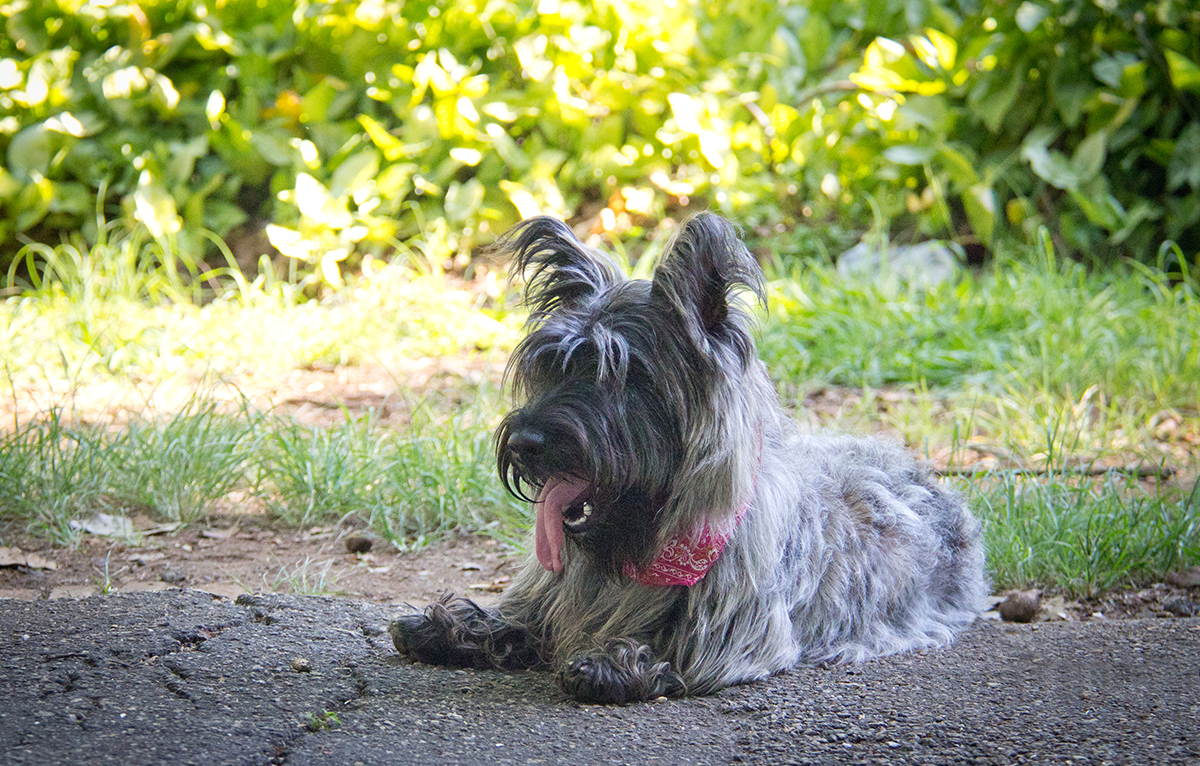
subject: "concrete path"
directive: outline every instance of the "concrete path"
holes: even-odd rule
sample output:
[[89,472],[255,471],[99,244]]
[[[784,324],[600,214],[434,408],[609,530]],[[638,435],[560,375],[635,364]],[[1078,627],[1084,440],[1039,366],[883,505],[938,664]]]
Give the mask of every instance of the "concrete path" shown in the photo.
[[980,623],[947,650],[889,658],[861,665],[806,668],[707,698],[612,707],[582,706],[564,697],[548,674],[457,671],[409,664],[397,657],[383,628],[392,611],[375,605],[320,598],[244,596],[235,602],[190,590],[36,602],[0,601],[0,764],[289,764],[530,764],[929,763],[1200,764],[1200,619],[1015,625]]

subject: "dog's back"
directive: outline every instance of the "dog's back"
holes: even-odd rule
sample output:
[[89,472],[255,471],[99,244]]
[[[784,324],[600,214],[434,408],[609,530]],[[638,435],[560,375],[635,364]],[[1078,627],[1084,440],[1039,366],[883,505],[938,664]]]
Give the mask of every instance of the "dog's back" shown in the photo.
[[796,524],[784,547],[783,564],[799,585],[790,611],[800,660],[857,660],[949,642],[956,629],[974,620],[986,595],[980,527],[956,492],[939,484],[928,467],[913,460],[902,448],[885,440],[819,435],[793,437],[789,442],[794,455],[792,471],[786,473]]

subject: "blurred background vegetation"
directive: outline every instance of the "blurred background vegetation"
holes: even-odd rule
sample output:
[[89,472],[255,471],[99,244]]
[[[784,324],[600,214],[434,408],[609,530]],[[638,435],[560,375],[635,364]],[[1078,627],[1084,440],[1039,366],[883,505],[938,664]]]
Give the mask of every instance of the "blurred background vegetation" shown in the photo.
[[1192,0],[733,0],[726,2],[611,0],[384,0],[282,3],[248,0],[14,0],[0,7],[7,33],[0,41],[0,264],[21,281],[37,280],[52,257],[29,242],[57,245],[70,236],[86,247],[104,238],[104,221],[145,229],[160,245],[160,260],[196,271],[232,260],[249,273],[269,254],[278,272],[335,286],[367,259],[402,255],[423,268],[468,267],[472,250],[526,215],[548,212],[635,240],[657,222],[699,207],[720,210],[757,233],[790,232],[777,257],[831,259],[865,235],[900,244],[934,237],[956,241],[975,260],[1005,249],[1024,253],[1044,231],[1059,251],[1095,265],[1127,258],[1170,269],[1195,265],[1200,246],[1200,10]]
[[[933,461],[965,492],[986,524],[990,573],[997,588],[1039,583],[1087,595],[1200,564],[1200,6],[1193,0],[592,0],[383,0],[282,3],[269,0],[8,0],[0,15],[0,418],[0,507],[0,542],[16,528],[76,546],[91,514],[145,511],[157,520],[193,523],[229,507],[253,506],[292,526],[346,522],[369,527],[401,551],[462,529],[519,542],[529,508],[506,496],[492,472],[490,431],[506,406],[496,384],[525,316],[480,247],[529,214],[557,214],[623,256],[631,273],[644,276],[677,222],[694,209],[717,209],[742,225],[771,282],[760,347],[785,404],[805,427],[890,432]],[[384,369],[395,384],[362,407],[331,397],[340,419],[310,423],[285,405],[326,383],[268,385],[297,370],[329,378],[349,366]],[[888,270],[879,256],[928,239],[974,268]],[[170,404],[174,378],[196,388],[193,398]],[[847,269],[850,248],[876,254]]]

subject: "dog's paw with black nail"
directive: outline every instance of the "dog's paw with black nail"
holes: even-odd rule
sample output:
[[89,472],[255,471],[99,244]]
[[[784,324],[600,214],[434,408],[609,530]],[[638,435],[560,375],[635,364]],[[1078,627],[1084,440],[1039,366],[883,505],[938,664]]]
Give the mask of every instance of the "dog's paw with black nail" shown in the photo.
[[669,663],[657,661],[649,647],[629,639],[617,639],[609,642],[604,648],[579,654],[571,660],[560,674],[559,679],[563,689],[580,701],[594,703],[621,704],[658,698],[662,696],[682,696],[687,692],[682,678],[672,670]]

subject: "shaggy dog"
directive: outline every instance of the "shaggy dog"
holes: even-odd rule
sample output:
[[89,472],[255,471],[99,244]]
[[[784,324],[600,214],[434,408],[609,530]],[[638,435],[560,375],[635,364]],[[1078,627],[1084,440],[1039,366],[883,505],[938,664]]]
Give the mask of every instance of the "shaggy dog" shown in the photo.
[[767,676],[801,662],[852,661],[945,643],[975,616],[986,593],[979,525],[959,497],[895,445],[873,439],[799,434],[783,411],[757,353],[750,319],[734,293],[748,291],[766,302],[762,273],[728,221],[703,213],[684,223],[649,281],[625,279],[609,258],[582,245],[562,222],[544,217],[526,220],[498,243],[525,276],[529,331],[510,359],[508,374],[519,406],[505,417],[496,434],[499,472],[509,490],[535,504],[534,551],[494,611],[451,597],[393,621],[388,629],[399,652],[426,663],[485,668],[552,667],[566,690],[581,700],[616,703],[713,691]]

